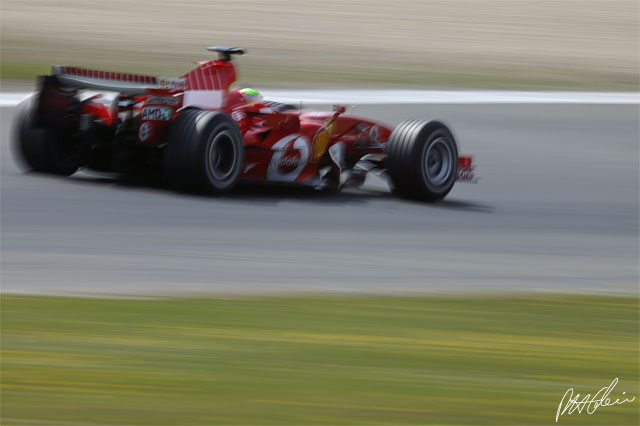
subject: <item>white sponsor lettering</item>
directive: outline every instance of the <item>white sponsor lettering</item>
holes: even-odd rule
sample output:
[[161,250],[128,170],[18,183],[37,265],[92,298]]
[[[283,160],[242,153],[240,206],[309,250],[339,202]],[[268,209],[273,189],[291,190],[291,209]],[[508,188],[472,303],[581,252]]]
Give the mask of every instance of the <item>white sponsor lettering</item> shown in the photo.
[[150,96],[147,101],[146,103],[152,105],[158,104],[159,105],[178,105],[180,101],[181,100],[176,97],[172,97],[154,96]]
[[[282,167],[297,167],[300,163],[301,159],[298,157],[286,157],[279,160],[276,165]],[[275,161],[273,157],[271,161],[271,162],[275,163]]]
[[457,175],[457,180],[471,182],[477,182],[478,178],[475,177],[474,168],[462,168],[458,170]]
[[142,111],[142,120],[159,120],[166,121],[171,120],[173,113],[173,109],[168,107],[145,107]]
[[184,90],[186,86],[186,80],[181,78],[159,78],[158,81],[160,87],[164,89],[175,90]]
[[[299,134],[292,134],[281,139],[272,146],[272,150],[275,151],[272,157],[267,170],[267,180],[283,182],[294,182],[300,174],[308,162],[310,153],[310,141],[305,137]],[[292,149],[299,151],[301,157],[291,156],[291,152],[286,152],[285,149],[292,142]],[[280,167],[295,167],[293,171],[285,172],[281,171]]]

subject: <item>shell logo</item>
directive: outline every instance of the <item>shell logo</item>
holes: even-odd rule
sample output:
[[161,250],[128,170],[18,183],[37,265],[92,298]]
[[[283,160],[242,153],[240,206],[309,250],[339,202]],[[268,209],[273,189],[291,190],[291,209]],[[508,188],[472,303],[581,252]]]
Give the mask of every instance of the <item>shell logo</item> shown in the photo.
[[313,143],[313,158],[316,160],[320,158],[326,152],[329,142],[329,133],[326,128],[321,128],[316,134]]

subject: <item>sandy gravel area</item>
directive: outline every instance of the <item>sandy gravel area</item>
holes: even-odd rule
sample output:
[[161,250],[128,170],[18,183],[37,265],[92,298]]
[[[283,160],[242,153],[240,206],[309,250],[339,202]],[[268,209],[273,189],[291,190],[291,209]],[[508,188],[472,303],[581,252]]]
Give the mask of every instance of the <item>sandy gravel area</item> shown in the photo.
[[301,81],[344,83],[405,83],[417,85],[489,86],[602,87],[632,90],[637,87],[640,51],[639,40],[639,0],[402,0],[308,1],[278,0],[263,2],[240,0],[229,2],[211,1],[105,0],[2,0],[2,61],[16,63],[74,63],[166,73],[175,73],[188,69],[190,61],[209,57],[202,47],[214,44],[243,46],[251,52],[241,60],[245,79],[293,83]]

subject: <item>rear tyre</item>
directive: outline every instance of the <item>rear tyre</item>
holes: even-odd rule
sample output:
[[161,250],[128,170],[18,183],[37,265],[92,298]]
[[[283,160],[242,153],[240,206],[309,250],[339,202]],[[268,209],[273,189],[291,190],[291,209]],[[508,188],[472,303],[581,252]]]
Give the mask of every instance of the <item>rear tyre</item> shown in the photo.
[[387,147],[386,167],[389,174],[395,191],[401,195],[409,198],[430,201],[436,201],[445,197],[451,190],[455,182],[458,164],[458,153],[455,140],[450,130],[441,121],[425,119],[415,119],[405,121],[396,127],[390,137]]
[[25,169],[45,173],[68,176],[77,171],[80,164],[76,153],[73,144],[65,142],[64,137],[53,129],[36,127],[34,121],[34,110],[29,101],[19,107],[17,115],[15,132],[13,137],[14,153]]
[[181,188],[191,190],[203,190],[215,193],[221,193],[230,190],[236,183],[240,174],[243,160],[243,149],[241,133],[234,121],[227,115],[221,112],[195,109],[187,109],[179,116],[171,126],[168,138],[168,143],[164,153],[164,165],[165,175],[169,182]]

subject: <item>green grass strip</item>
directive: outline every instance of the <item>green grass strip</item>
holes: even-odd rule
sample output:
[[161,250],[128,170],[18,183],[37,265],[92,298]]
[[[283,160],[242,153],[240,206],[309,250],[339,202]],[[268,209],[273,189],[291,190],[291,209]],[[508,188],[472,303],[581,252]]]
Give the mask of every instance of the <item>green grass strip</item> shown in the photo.
[[[491,70],[470,68],[463,70],[442,71],[407,69],[400,67],[373,69],[344,69],[340,67],[299,67],[295,68],[274,66],[269,67],[258,64],[239,64],[240,69],[238,86],[249,85],[262,85],[299,88],[346,87],[378,87],[382,88],[405,87],[438,89],[527,90],[589,90],[638,91],[638,76],[634,74],[612,74],[591,72],[578,76],[568,72],[556,74],[539,70]],[[81,62],[68,65],[78,65],[89,68],[167,76],[179,76],[193,68],[189,63],[156,66],[134,63],[129,65],[123,64],[114,68],[113,65],[95,64]],[[0,81],[19,81],[34,83],[38,75],[50,75],[52,65],[2,61],[0,65]]]
[[594,393],[617,377],[621,379],[613,394],[637,395],[634,403],[600,408],[592,415],[574,413],[560,418],[559,424],[639,424],[639,305],[636,297],[557,296],[433,297],[284,297],[169,299],[151,300],[13,296],[1,297],[2,424],[356,424],[555,424],[556,409],[564,392],[572,386],[581,394]]

